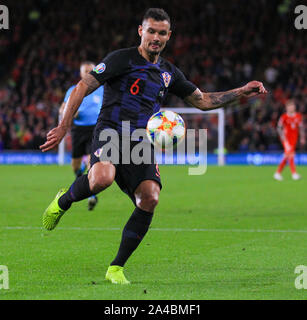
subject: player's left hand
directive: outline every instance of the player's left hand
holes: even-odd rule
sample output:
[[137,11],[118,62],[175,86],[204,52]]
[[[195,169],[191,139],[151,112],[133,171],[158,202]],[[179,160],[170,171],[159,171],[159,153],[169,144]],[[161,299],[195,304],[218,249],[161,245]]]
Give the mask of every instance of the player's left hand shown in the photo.
[[47,140],[44,145],[39,146],[43,153],[44,152],[48,151],[56,147],[61,141],[64,137],[67,131],[68,130],[64,128],[66,127],[59,126],[55,128],[48,132],[47,136]]
[[256,81],[253,81],[249,82],[242,88],[245,96],[250,97],[257,96],[255,95],[262,94],[266,94],[267,92],[267,91],[264,86],[262,82]]

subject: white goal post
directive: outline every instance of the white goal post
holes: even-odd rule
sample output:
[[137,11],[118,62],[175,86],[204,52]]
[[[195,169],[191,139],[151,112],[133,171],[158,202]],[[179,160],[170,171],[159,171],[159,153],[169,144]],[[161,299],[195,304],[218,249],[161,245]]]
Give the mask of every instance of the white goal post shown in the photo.
[[[62,165],[61,166],[65,164],[65,136],[60,143],[58,147],[58,165]],[[60,123],[62,119],[62,117],[59,113],[58,122],[59,123]]]
[[[218,118],[218,146],[217,151],[218,161],[218,165],[221,166],[225,165],[225,151],[224,153],[225,147],[225,120],[224,109],[222,108],[211,110],[205,112],[199,109],[195,108],[162,108],[161,111],[168,110],[173,111],[179,114],[204,114],[202,115],[211,114],[217,114]],[[59,145],[58,152],[58,165],[64,165],[65,161],[65,137]]]

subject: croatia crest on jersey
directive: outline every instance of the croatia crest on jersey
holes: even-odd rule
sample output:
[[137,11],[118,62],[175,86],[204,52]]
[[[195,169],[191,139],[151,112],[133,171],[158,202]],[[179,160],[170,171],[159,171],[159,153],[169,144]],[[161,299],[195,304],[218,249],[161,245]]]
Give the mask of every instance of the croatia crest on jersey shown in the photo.
[[171,76],[168,72],[164,72],[163,74],[162,72],[162,76],[164,83],[165,87],[167,88],[169,85],[171,80]]
[[93,71],[97,73],[98,74],[103,73],[105,71],[106,67],[107,66],[103,63],[102,63],[98,64],[98,65],[94,67]]

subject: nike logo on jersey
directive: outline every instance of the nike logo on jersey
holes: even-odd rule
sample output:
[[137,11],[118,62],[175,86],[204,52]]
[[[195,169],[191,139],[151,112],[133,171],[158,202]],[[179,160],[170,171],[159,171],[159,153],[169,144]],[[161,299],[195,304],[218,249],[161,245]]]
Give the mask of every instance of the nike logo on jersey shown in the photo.
[[101,156],[103,151],[103,146],[102,148],[98,148],[95,152],[94,154],[97,158],[101,158],[99,157]]

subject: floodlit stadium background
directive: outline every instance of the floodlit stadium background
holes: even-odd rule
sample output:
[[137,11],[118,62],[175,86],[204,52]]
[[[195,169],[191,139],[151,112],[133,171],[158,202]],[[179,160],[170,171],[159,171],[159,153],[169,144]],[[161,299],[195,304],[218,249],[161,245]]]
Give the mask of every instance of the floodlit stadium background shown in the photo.
[[[179,2],[172,0],[154,2],[155,6],[163,7],[171,16],[173,35],[162,55],[183,70],[188,79],[205,91],[223,91],[238,87],[251,80],[262,80],[271,94],[248,101],[242,99],[237,107],[225,110],[225,133],[226,163],[275,164],[279,161],[282,149],[276,130],[277,121],[284,109],[284,102],[290,97],[295,99],[299,111],[306,115],[307,100],[306,73],[307,51],[306,34],[304,30],[296,30],[294,24],[295,16],[294,9],[301,1],[273,0],[251,1],[214,1],[184,0]],[[45,141],[46,133],[57,124],[59,107],[68,88],[79,80],[79,64],[85,60],[91,60],[98,63],[110,51],[139,44],[137,28],[146,9],[151,5],[150,1],[125,1],[117,0],[91,1],[28,0],[24,1],[4,1],[10,12],[9,30],[0,30],[0,163],[27,163],[56,162],[56,153],[51,153],[44,159],[37,147]],[[186,118],[188,128],[208,128],[208,151],[214,155],[217,147],[217,116],[194,115]],[[306,146],[298,145],[297,163],[307,163]],[[174,97],[169,97],[167,107],[185,107],[184,102]],[[66,137],[66,151],[70,151],[70,138]],[[37,153],[23,152],[31,149]]]

